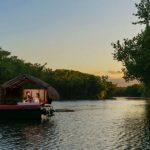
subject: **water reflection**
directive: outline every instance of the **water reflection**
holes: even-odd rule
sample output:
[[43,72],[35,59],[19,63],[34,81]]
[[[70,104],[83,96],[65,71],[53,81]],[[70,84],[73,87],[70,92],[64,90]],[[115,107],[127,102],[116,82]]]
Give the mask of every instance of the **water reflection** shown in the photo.
[[[1,140],[0,145],[0,149],[30,149],[31,147],[34,149],[38,149],[44,147],[46,147],[47,143],[47,142],[51,141],[55,133],[55,123],[52,119],[48,121],[50,122],[46,122],[42,123],[37,121],[21,121],[17,122],[13,121],[7,122],[9,121],[1,121],[0,124],[0,134]],[[49,130],[48,132],[46,131]],[[50,134],[51,136],[48,135]]]
[[142,100],[131,100],[119,99],[116,101],[92,101],[64,102],[54,102],[55,108],[62,109],[66,109],[66,108],[74,110],[74,112],[57,112],[48,122],[26,121],[22,122],[10,121],[0,121],[0,149],[62,149],[66,150],[91,149],[104,149],[108,150],[117,149],[150,149],[150,102]]

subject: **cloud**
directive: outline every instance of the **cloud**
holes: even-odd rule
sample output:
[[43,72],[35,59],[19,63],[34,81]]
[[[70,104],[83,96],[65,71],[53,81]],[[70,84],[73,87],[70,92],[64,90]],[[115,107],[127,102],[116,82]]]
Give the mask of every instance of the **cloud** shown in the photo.
[[124,87],[135,84],[139,84],[138,83],[136,80],[128,82],[126,82],[123,78],[123,72],[121,71],[115,71],[112,70],[108,71],[99,71],[98,73],[98,71],[93,74],[97,75],[102,76],[102,75],[107,76],[109,77],[109,81],[110,81],[115,84],[117,84],[118,87]]
[[109,70],[111,71],[107,71],[107,76],[108,74],[109,78],[114,79],[122,78],[123,76],[123,72],[121,71],[115,71]]
[[116,75],[123,74],[122,71],[108,71],[108,74],[112,75]]
[[96,72],[96,70],[94,74],[96,75],[103,76],[107,76],[111,79],[119,79],[117,78],[121,79],[123,76],[123,72],[121,71],[116,71],[111,70],[107,71],[102,71]]
[[139,84],[138,83],[136,80],[128,82],[127,82],[122,78],[123,76],[123,72],[121,71],[108,71],[107,74],[108,72],[108,76],[111,78],[109,78],[111,82],[114,82],[112,83],[117,84],[118,87],[124,87],[135,84]]

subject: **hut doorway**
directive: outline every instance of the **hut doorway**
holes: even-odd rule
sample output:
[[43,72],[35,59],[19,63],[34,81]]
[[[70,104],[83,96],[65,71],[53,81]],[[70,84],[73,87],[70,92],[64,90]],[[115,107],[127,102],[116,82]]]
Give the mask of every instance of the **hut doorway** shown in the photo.
[[47,103],[47,96],[48,98],[47,94],[47,90],[41,89],[24,89],[23,92],[23,100],[24,102],[27,101],[27,97],[30,96],[32,99],[34,103],[41,103],[39,104]]

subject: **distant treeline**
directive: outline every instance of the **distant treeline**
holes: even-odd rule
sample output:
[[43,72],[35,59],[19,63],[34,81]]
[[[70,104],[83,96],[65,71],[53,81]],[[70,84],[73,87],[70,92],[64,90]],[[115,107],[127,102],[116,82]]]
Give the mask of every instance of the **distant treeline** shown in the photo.
[[20,59],[16,56],[12,56],[10,52],[7,51],[0,48],[0,84],[1,84],[19,75],[24,74],[29,74],[39,78],[43,80],[51,85],[56,88],[60,95],[61,99],[103,99],[110,98],[114,95],[113,94],[115,87],[116,86],[111,83],[113,82],[109,82],[107,77],[103,76],[102,77],[89,74],[83,73],[77,71],[60,69],[58,70],[53,71],[53,70],[46,67],[46,64],[42,65],[37,63],[34,64],[23,61],[25,60]]
[[117,87],[114,89],[113,96],[117,96],[120,97],[118,96],[123,97],[142,97],[144,94],[144,86],[140,84],[136,84],[126,87]]

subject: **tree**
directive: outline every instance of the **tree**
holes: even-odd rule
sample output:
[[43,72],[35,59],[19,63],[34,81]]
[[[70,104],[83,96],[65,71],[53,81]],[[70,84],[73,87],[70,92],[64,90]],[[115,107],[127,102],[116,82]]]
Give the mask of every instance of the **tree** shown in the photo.
[[141,97],[142,95],[142,89],[143,91],[142,86],[143,85],[135,84],[127,87],[126,86],[125,92],[126,96],[131,97]]
[[[0,49],[0,84],[2,84],[8,80],[17,76],[21,74],[29,74],[39,78],[45,81],[57,89],[60,94],[62,100],[63,99],[97,99],[108,98],[112,96],[112,92],[113,84],[110,82],[108,82],[108,78],[92,75],[71,70],[60,69],[53,71],[50,69],[46,67],[46,63],[43,65],[37,63],[33,64],[20,59],[16,56],[12,56],[10,52]],[[32,88],[30,84],[24,87],[31,88]],[[102,90],[105,94],[106,95],[101,95]]]
[[140,0],[142,1],[138,4],[136,4],[137,9],[137,13],[134,15],[138,17],[139,21],[135,23],[144,24],[146,25],[146,29],[139,34],[131,39],[124,39],[122,44],[120,41],[116,41],[118,42],[112,44],[112,45],[115,50],[113,54],[115,60],[121,61],[123,65],[124,79],[127,81],[136,79],[137,80],[143,83],[144,83],[147,95],[148,96],[150,96],[150,28],[149,24],[150,18],[150,1],[148,0]]
[[150,0],[140,0],[142,1],[138,4],[135,4],[135,5],[137,9],[137,13],[133,14],[138,17],[138,21],[132,24],[145,24],[147,28],[150,24]]
[[123,97],[121,96],[126,97],[139,97],[143,96],[143,85],[141,84],[135,84],[130,86],[124,87],[116,87],[114,93],[113,92],[114,95],[112,96],[117,96],[115,97],[119,96]]

